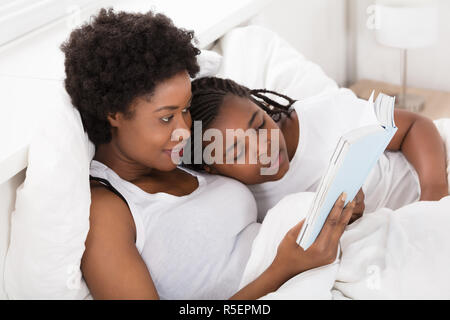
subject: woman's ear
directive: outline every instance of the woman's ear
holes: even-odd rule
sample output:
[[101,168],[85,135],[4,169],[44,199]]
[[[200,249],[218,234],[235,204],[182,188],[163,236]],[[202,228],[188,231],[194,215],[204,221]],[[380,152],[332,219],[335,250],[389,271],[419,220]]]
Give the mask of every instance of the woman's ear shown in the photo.
[[110,123],[111,127],[118,127],[120,124],[121,117],[119,112],[115,112],[117,113],[108,113],[107,118],[108,122]]

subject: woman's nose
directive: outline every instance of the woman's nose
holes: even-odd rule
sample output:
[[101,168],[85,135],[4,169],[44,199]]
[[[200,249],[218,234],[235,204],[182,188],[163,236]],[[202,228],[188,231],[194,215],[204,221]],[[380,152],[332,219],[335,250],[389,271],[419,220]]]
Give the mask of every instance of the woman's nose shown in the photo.
[[187,122],[184,118],[185,117],[181,117],[181,118],[177,123],[176,129],[172,132],[172,141],[176,141],[180,142],[189,139],[189,138],[191,134],[190,127],[190,123]]
[[190,116],[185,116],[181,115],[183,116],[178,117],[178,124],[177,124],[180,128],[185,129],[190,131],[192,123],[192,120]]

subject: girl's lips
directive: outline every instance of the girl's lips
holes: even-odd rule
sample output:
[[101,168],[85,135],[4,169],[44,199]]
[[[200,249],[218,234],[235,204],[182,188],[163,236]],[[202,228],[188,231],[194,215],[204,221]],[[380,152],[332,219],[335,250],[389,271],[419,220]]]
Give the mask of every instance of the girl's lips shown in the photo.
[[280,150],[277,156],[274,161],[275,162],[269,163],[269,165],[265,168],[275,168],[280,167],[283,162],[284,162],[285,158],[283,155],[283,150]]
[[279,153],[276,158],[274,162],[271,164],[269,168],[278,168],[280,164],[280,160],[282,156],[282,155],[283,154]]
[[284,154],[283,152],[280,152],[278,160],[278,165],[280,166],[284,163],[285,159]]

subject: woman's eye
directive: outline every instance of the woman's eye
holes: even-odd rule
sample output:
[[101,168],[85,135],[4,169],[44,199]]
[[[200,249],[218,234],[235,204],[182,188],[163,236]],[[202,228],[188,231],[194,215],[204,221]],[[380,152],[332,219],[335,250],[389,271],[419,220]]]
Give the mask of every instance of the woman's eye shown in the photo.
[[173,117],[173,115],[170,116],[164,117],[163,117],[160,119],[164,122],[169,122]]
[[185,108],[181,111],[184,113],[185,113],[189,112],[190,108],[190,106]]

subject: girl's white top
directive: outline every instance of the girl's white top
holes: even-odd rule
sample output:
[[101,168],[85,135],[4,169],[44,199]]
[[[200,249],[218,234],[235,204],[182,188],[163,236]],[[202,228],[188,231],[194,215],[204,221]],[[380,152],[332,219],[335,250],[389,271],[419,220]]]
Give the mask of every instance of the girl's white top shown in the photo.
[[128,204],[136,226],[136,246],[149,271],[161,299],[227,299],[236,292],[244,269],[250,254],[251,246],[260,226],[256,221],[257,211],[255,200],[248,188],[239,182],[229,178],[196,172],[180,167],[198,179],[198,188],[190,194],[180,197],[160,192],[152,194],[145,192],[137,186],[121,178],[111,169],[99,161],[91,161],[90,175],[106,179],[122,194]]
[[[372,104],[365,100],[357,98],[353,92],[344,88],[330,91],[323,94],[299,101],[294,104],[299,120],[299,142],[294,156],[290,163],[290,168],[283,178],[279,180],[249,186],[255,197],[258,205],[258,221],[262,221],[267,212],[271,208],[286,195],[298,192],[316,191],[319,185],[321,177],[325,172],[332,154],[341,136],[355,128],[378,123]],[[401,152],[395,152],[385,151],[370,174],[362,188],[365,195],[366,212],[372,212],[379,208],[384,207],[395,209],[418,200],[420,196],[420,185],[416,171]]]

